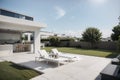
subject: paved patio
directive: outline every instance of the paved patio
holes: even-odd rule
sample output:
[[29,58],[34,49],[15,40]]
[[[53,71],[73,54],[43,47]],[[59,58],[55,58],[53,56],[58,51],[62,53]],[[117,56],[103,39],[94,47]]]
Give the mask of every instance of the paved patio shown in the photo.
[[23,66],[30,68],[31,68],[38,71],[39,72],[43,72],[44,73],[46,71],[57,67],[57,64],[52,63],[48,63],[48,65],[46,62],[42,61],[35,61],[35,56],[37,56],[31,53],[14,53],[13,55],[5,56],[5,55],[1,57],[0,56],[0,61],[10,61],[20,65]]
[[13,62],[21,65],[24,66],[31,68],[40,72],[41,72],[45,73],[41,75],[31,79],[32,80],[100,80],[99,75],[100,71],[109,63],[110,63],[111,59],[106,58],[96,57],[90,56],[78,55],[80,58],[80,60],[75,62],[74,62],[64,65],[57,67],[57,64],[52,63],[46,64],[45,62],[41,61],[39,61],[35,62],[35,56],[34,54],[26,53],[14,53],[13,55],[5,56],[0,57],[0,61],[5,61],[3,60],[11,61]]

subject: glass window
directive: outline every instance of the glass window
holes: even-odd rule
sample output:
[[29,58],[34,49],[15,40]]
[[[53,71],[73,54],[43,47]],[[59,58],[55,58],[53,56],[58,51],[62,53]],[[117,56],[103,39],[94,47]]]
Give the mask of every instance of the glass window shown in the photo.
[[18,18],[19,18],[19,14],[15,14],[15,17]]
[[28,35],[26,35],[24,36],[25,40],[28,40]]
[[15,17],[15,13],[6,11],[5,10],[1,10],[1,15],[9,16],[14,17]]
[[35,40],[34,39],[33,35],[30,35],[31,41]]
[[0,9],[0,14],[3,15],[13,17],[23,19],[29,20],[33,21],[33,18],[28,16],[23,15],[16,13],[4,10]]
[[25,16],[25,19],[33,21],[33,18],[31,17]]
[[25,16],[23,15],[19,15],[19,18],[24,19],[25,19]]

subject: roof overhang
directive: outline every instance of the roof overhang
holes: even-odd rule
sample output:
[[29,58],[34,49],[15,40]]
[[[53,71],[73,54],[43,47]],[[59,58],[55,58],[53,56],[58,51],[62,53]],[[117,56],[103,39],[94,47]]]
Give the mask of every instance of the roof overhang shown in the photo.
[[17,30],[24,31],[33,31],[46,27],[47,25],[42,23],[31,21],[22,19],[14,18],[6,16],[4,16],[0,15],[0,28],[3,29]]

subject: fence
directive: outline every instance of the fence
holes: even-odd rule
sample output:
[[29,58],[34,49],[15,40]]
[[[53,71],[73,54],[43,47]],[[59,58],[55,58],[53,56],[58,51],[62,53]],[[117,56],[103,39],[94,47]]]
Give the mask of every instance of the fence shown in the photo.
[[92,43],[86,42],[74,42],[62,41],[59,46],[63,47],[67,47],[65,46],[70,47],[77,47],[89,49],[92,48],[93,45],[94,47],[95,48],[108,50],[116,50],[117,48],[117,43],[115,42],[97,42],[96,44],[92,45],[90,44]]

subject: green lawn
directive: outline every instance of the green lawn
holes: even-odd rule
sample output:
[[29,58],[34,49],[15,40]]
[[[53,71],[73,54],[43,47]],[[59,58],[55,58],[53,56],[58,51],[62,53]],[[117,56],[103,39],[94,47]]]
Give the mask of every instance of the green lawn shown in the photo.
[[41,74],[33,70],[19,66],[10,62],[5,62],[7,61],[3,62],[0,62],[0,80],[29,80],[29,79],[34,77],[38,75],[39,75]]
[[79,54],[86,55],[94,56],[103,57],[113,58],[117,56],[118,54],[118,52],[114,51],[106,50],[92,49],[83,49],[77,48],[63,47],[45,47],[44,49],[50,52],[51,49],[53,48],[57,48],[59,51],[69,53]]

